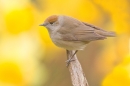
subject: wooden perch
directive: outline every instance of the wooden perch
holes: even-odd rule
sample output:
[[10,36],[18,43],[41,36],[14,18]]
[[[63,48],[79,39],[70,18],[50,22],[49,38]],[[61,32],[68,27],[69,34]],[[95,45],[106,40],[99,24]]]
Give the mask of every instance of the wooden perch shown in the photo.
[[[81,66],[78,60],[76,54],[73,58],[75,61],[70,62],[69,66],[69,70],[71,75],[72,85],[75,86],[89,86],[86,78],[84,74]],[[68,59],[71,58],[72,54],[73,55],[75,51],[73,51],[67,50],[67,57]]]

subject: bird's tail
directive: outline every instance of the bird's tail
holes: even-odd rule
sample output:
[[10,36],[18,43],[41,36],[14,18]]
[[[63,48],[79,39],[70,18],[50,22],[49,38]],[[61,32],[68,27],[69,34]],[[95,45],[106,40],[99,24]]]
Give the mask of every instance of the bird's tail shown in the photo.
[[107,37],[115,37],[116,35],[116,33],[112,31],[106,31],[106,33],[105,31],[103,35]]
[[96,32],[101,35],[107,37],[115,37],[116,35],[116,33],[112,31],[106,31],[102,30],[101,32],[101,30],[97,30]]

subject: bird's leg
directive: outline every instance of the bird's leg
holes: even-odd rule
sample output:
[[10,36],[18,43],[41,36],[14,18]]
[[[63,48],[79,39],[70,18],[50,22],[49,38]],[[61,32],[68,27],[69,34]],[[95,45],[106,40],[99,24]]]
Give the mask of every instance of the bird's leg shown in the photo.
[[[70,63],[70,62],[75,61],[73,58],[76,53],[79,51],[77,50],[76,50],[73,55],[69,58],[68,59],[66,62],[68,64],[66,66],[68,67]],[[67,55],[69,53],[67,49]]]

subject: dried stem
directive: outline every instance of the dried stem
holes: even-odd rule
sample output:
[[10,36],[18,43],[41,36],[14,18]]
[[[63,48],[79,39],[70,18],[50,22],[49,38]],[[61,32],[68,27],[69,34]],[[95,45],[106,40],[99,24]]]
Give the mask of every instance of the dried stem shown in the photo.
[[[89,86],[86,78],[84,74],[81,66],[78,60],[76,55],[72,58],[76,61],[72,61],[69,66],[69,70],[71,75],[72,85],[75,86]],[[67,50],[67,57],[70,58],[71,58],[71,57],[74,53],[76,51],[73,51]]]

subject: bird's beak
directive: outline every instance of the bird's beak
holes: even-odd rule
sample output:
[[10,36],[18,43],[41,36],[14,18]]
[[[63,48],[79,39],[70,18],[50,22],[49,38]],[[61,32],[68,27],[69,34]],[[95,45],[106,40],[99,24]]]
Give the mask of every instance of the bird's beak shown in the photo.
[[44,23],[42,24],[38,25],[40,26],[46,26],[48,24]]

